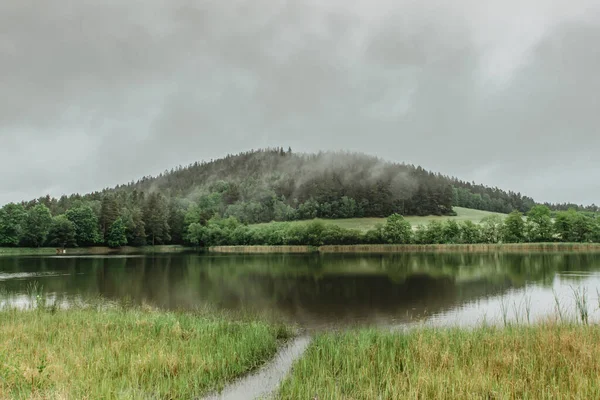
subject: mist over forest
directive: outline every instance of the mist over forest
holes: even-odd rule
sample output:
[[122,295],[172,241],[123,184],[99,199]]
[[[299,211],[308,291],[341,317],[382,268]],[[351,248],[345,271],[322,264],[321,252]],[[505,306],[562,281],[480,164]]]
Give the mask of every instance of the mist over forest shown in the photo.
[[[97,244],[134,245],[157,244],[189,244],[190,226],[203,227],[216,219],[230,219],[244,225],[276,221],[377,217],[386,218],[393,214],[408,216],[452,216],[454,206],[504,213],[516,212],[527,213],[537,202],[523,194],[464,181],[413,165],[393,163],[366,154],[346,152],[295,153],[292,148],[261,149],[178,167],[154,177],[149,176],[115,187],[87,194],[64,195],[57,199],[49,196],[4,206],[0,211],[0,246],[38,246],[54,244],[88,246]],[[572,207],[589,211],[597,211],[596,206],[549,205],[550,210],[565,210]]]

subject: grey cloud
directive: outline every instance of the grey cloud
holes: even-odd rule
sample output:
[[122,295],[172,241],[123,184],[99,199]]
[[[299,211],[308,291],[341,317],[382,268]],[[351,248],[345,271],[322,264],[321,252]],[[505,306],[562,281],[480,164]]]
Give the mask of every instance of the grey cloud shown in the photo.
[[600,6],[593,0],[566,1],[416,1],[266,0],[198,1],[176,0],[117,1],[65,0],[50,3],[40,0],[2,2],[0,10],[0,165],[5,172],[0,178],[0,203],[51,194],[85,192],[124,182],[182,164],[263,146],[290,145],[297,150],[343,149],[362,151],[393,161],[405,161],[459,177],[526,193],[541,201],[597,202],[600,190],[586,178],[596,176],[595,155],[600,147],[600,137],[597,133],[600,54],[596,44],[600,38]]

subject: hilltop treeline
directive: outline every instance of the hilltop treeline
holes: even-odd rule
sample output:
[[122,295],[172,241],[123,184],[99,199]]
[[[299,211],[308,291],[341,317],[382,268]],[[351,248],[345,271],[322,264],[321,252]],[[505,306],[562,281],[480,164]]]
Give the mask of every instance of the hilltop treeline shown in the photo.
[[296,154],[289,149],[278,148],[252,151],[174,169],[154,177],[145,177],[137,181],[85,195],[62,196],[58,199],[47,196],[27,202],[6,205],[0,212],[0,246],[88,245],[101,244],[112,245],[185,244],[191,223],[205,226],[214,218],[233,218],[243,224],[323,218],[386,217],[395,213],[406,215],[453,215],[452,205],[501,212],[519,211],[526,212],[535,204],[533,200],[520,194],[466,182],[428,171],[418,166],[386,162],[374,157],[353,153]]

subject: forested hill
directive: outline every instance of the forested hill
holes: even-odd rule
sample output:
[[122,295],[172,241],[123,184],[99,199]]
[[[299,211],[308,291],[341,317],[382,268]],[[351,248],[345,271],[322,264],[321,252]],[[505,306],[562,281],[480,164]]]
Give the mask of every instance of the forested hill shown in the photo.
[[[386,162],[378,158],[359,153],[329,152],[314,154],[297,154],[282,148],[251,151],[208,162],[196,163],[187,167],[180,167],[155,177],[147,177],[116,189],[145,191],[158,190],[176,197],[196,197],[201,194],[218,191],[225,192],[229,203],[278,200],[297,209],[306,203],[309,215],[300,215],[301,218],[312,217],[314,213],[323,218],[374,216],[386,216],[393,212],[398,212],[404,215],[440,215],[451,214],[452,205],[491,211],[508,213],[515,209],[526,213],[534,204],[533,199],[516,193],[467,182],[428,171],[419,166]],[[350,210],[344,210],[338,203],[345,197],[357,205]],[[267,216],[260,221],[274,219]]]
[[[52,217],[63,216],[70,222],[78,221],[77,245],[85,245],[108,242],[108,229],[119,219],[123,223],[128,244],[159,243],[182,243],[188,224],[195,222],[203,223],[214,217],[233,217],[244,223],[320,218],[383,217],[396,213],[407,215],[452,215],[452,205],[498,212],[527,211],[534,205],[534,200],[521,194],[470,183],[428,171],[418,166],[393,163],[362,154],[339,152],[329,152],[314,154],[298,154],[282,148],[252,151],[174,169],[155,177],[146,177],[138,181],[82,196],[77,194],[56,199],[45,197],[18,205],[11,205],[0,213],[0,220],[18,219],[22,208],[26,211],[41,205],[48,209]],[[0,226],[0,245],[23,243],[39,246],[44,236],[17,239],[15,233]],[[47,220],[49,216],[38,207],[40,218]],[[96,234],[91,227],[95,222],[99,226]],[[89,226],[81,228],[83,219]]]
[[[87,200],[101,201],[107,193],[122,198],[135,192],[139,195],[159,192],[168,199],[179,199],[185,202],[204,201],[208,195],[222,203],[218,209],[223,216],[234,216],[246,223],[315,218],[385,217],[395,212],[405,215],[452,215],[452,206],[457,206],[506,213],[516,210],[526,212],[535,204],[534,200],[521,194],[466,182],[428,171],[418,166],[386,162],[378,158],[358,153],[332,152],[313,154],[297,154],[283,148],[252,151],[165,171],[157,177],[146,177],[131,183],[81,197]],[[49,206],[53,214],[65,212],[70,206],[70,201],[81,196],[76,195],[55,200],[51,198]],[[37,201],[49,202],[47,198]]]

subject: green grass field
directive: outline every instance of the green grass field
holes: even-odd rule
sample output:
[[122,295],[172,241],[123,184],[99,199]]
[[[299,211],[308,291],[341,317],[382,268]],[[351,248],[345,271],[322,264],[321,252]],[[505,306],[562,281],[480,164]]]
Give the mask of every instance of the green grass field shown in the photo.
[[228,382],[258,367],[273,357],[282,341],[291,336],[292,332],[287,327],[249,320],[235,320],[226,316],[207,313],[195,315],[148,310],[99,307],[63,310],[38,309],[28,311],[8,310],[0,311],[0,399],[193,399],[215,389],[220,389]]
[[558,398],[596,399],[600,397],[600,328],[592,325],[560,324],[548,322],[537,326],[508,327],[504,328],[483,327],[472,330],[462,329],[419,329],[405,333],[393,333],[371,330],[321,334],[316,337],[303,357],[295,363],[292,373],[282,384],[278,398],[283,399],[478,399]]
[[[453,208],[458,215],[454,216],[408,216],[404,218],[414,227],[422,224],[425,225],[432,221],[437,221],[454,220],[458,222],[467,220],[478,223],[485,217],[492,215],[497,215],[505,219],[506,214],[497,213],[472,209],[457,207]],[[385,224],[386,218],[353,218],[349,219],[318,219],[328,224],[334,224],[346,229],[356,229],[362,231],[366,231],[373,228],[378,223]],[[314,220],[304,220],[302,221],[294,221],[293,224],[306,224]],[[260,226],[265,224],[256,224]]]

